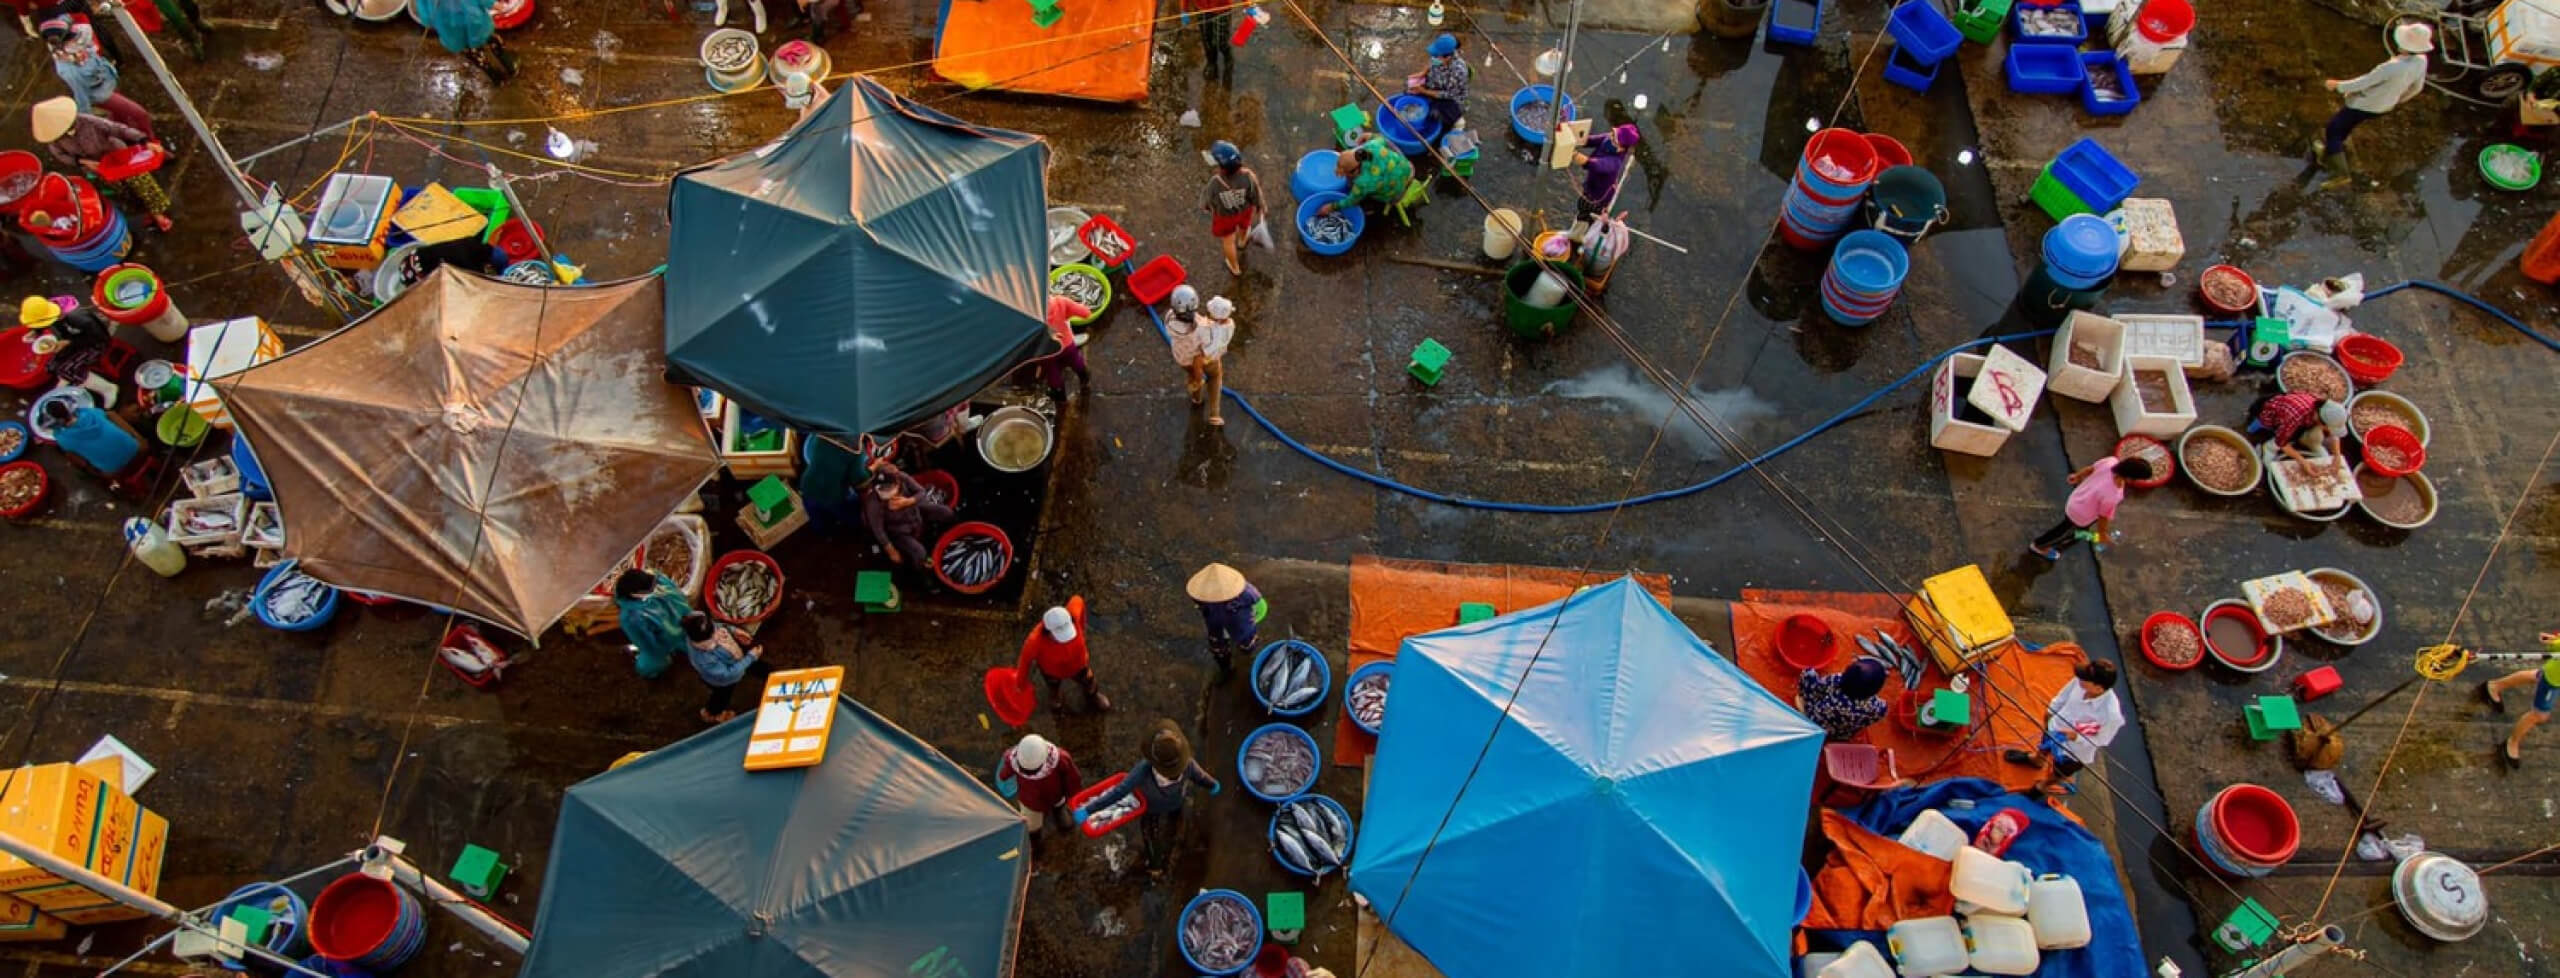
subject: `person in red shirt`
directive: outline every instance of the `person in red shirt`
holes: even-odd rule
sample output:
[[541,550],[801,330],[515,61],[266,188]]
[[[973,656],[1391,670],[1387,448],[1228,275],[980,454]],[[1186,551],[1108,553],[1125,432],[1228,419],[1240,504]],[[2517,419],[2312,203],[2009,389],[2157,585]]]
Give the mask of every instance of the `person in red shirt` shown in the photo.
[[1077,377],[1079,392],[1090,392],[1091,374],[1082,348],[1089,336],[1074,331],[1072,321],[1093,317],[1093,311],[1088,307],[1061,296],[1051,295],[1047,301],[1045,320],[1053,337],[1059,344],[1060,352],[1032,361],[1040,380],[1049,390],[1054,401],[1064,402],[1066,398],[1066,376],[1071,372]]
[[1028,734],[1003,756],[997,774],[999,786],[1011,785],[1010,793],[1018,804],[1031,836],[1035,857],[1045,826],[1053,821],[1065,828],[1074,824],[1067,811],[1067,801],[1084,788],[1082,776],[1070,754],[1036,734]]
[[1109,700],[1099,689],[1090,665],[1085,629],[1085,600],[1079,595],[1070,598],[1065,606],[1049,608],[1044,614],[1041,625],[1032,630],[1022,645],[1016,669],[1027,677],[1036,662],[1040,677],[1045,680],[1053,707],[1060,703],[1062,682],[1072,679],[1080,685],[1090,706],[1096,711],[1108,711],[1112,708]]

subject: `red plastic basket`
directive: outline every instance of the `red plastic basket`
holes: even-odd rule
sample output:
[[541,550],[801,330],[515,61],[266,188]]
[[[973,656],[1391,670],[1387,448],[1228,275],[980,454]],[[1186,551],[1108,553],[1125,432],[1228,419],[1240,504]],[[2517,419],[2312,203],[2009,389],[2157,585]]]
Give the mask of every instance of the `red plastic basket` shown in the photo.
[[912,476],[919,485],[927,489],[941,489],[943,497],[942,504],[955,510],[959,507],[961,498],[960,489],[957,479],[947,471],[937,469],[916,473]]
[[1152,305],[1162,301],[1187,279],[1187,270],[1171,255],[1159,255],[1128,275],[1125,284],[1128,292],[1143,304]]
[[[23,150],[0,151],[0,183],[6,183],[11,178],[26,174],[41,174],[43,170],[42,162],[33,154]],[[14,217],[22,202],[33,194],[33,184],[15,196],[0,197],[0,217]]]
[[[2162,611],[2149,616],[2143,623],[2139,642],[2142,653],[2153,664],[2165,670],[2178,671],[2193,669],[2207,657],[2208,653],[2204,650],[2202,633],[2194,620],[2178,612]],[[2154,649],[2153,632],[2168,627],[2181,627],[2196,637],[2197,651],[2194,659],[2181,664],[2167,661]]]
[[[1147,809],[1144,793],[1133,793],[1137,803],[1133,809],[1122,817],[1102,824],[1090,818],[1078,828],[1089,838],[1098,838],[1137,819]],[[1083,807],[1126,778],[1128,772],[1122,771],[1095,783],[1070,798],[1069,803],[1070,810]]]
[[[760,622],[769,617],[783,604],[784,578],[777,562],[759,550],[743,549],[729,552],[714,560],[707,570],[703,587],[703,603],[706,611],[712,618],[729,624],[744,625]],[[740,616],[721,606],[717,599],[716,590],[720,576],[727,567],[746,562],[761,563],[772,573],[776,581],[775,594],[771,602],[759,612],[750,616]]]
[[1893,137],[1876,133],[1864,133],[1864,137],[1874,150],[1881,169],[1913,164],[1913,156],[1905,145]]
[[1817,616],[1799,613],[1784,619],[1778,630],[1776,643],[1780,657],[1791,669],[1819,669],[1831,662],[1836,652],[1836,635],[1826,622]]
[[41,465],[32,460],[21,460],[0,466],[0,473],[21,470],[33,471],[38,479],[36,494],[24,503],[10,509],[0,509],[0,517],[15,519],[21,518],[33,512],[42,505],[49,494],[49,477]]
[[33,330],[22,328],[0,329],[0,387],[23,391],[37,391],[49,386],[52,378],[49,369],[50,355],[37,353],[32,345],[37,333]]
[[1119,265],[1132,258],[1138,244],[1135,239],[1106,215],[1095,215],[1077,229],[1077,236],[1093,255],[1096,264],[1107,266]]
[[137,175],[157,171],[166,160],[166,155],[150,144],[130,146],[113,152],[98,162],[97,175],[110,182],[122,182]]
[[2117,442],[2111,454],[2118,459],[2141,458],[2151,465],[2154,473],[2151,478],[2127,483],[2135,488],[2150,489],[2164,485],[2176,475],[2175,453],[2159,440],[2143,435],[2127,435]]
[[2394,345],[2379,337],[2363,333],[2354,333],[2341,338],[2334,347],[2335,357],[2358,386],[2370,386],[2388,379],[2405,360],[2404,354]]
[[[2416,472],[2423,467],[2426,457],[2425,448],[2416,436],[2403,426],[2386,424],[2377,426],[2367,431],[2362,440],[2362,451],[2366,467],[2377,474],[2394,478],[2405,476]],[[2385,464],[2376,454],[2375,448],[2389,449],[2403,456],[2403,463],[2397,466]]]
[[[955,524],[940,537],[932,549],[933,573],[942,584],[958,593],[972,595],[984,593],[994,588],[1009,573],[1014,551],[1009,536],[993,524],[972,521]],[[994,538],[1004,559],[1002,567],[986,581],[975,585],[962,585],[943,574],[941,567],[943,554],[959,539],[966,536],[986,536]]]
[[1009,727],[1019,727],[1028,721],[1036,706],[1036,694],[1026,672],[1008,666],[990,668],[982,679],[982,690],[992,711]]
[[[2258,302],[2258,288],[2254,279],[2243,270],[2227,264],[2218,264],[2209,267],[2199,276],[2198,285],[2199,296],[2209,308],[2227,314],[2239,314],[2255,307]],[[2235,278],[2246,290],[2248,301],[2238,306],[2229,306],[2215,300],[2213,292],[2205,287],[2208,282]]]

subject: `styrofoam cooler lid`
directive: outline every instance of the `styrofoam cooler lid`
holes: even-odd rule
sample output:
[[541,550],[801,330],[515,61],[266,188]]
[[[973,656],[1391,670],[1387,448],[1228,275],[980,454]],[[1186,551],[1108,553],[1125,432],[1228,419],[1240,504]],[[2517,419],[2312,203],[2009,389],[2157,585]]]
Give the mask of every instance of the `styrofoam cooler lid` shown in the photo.
[[2023,431],[2047,382],[2047,373],[2005,346],[1994,344],[1985,356],[1984,365],[1969,386],[1965,401],[1987,414],[1995,423],[2013,432]]
[[[202,381],[208,381],[244,370],[272,356],[274,352],[267,348],[268,327],[257,317],[245,317],[197,327],[189,332],[186,361],[188,377]],[[212,394],[209,384],[202,393]]]
[[2114,229],[2104,219],[2088,214],[2076,214],[2065,219],[2045,235],[2042,246],[2044,260],[2058,270],[2075,277],[2093,279],[2106,277],[2116,270],[2118,257],[2117,240]]

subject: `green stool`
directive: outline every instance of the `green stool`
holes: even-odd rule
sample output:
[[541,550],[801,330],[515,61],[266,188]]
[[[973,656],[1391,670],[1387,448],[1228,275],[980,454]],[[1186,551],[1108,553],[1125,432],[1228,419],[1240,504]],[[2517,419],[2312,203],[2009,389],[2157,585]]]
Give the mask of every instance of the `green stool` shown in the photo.
[[1339,145],[1345,149],[1356,147],[1367,130],[1368,117],[1356,102],[1346,104],[1330,111],[1327,115],[1336,132],[1336,139]]
[[2244,706],[2244,714],[2251,737],[2257,741],[2273,741],[2283,732],[2298,730],[2303,726],[2295,701],[2289,696],[2260,696],[2255,703]]
[[2278,924],[2277,919],[2253,898],[2248,898],[2220,925],[2213,931],[2212,938],[2216,944],[2231,952],[2240,953],[2259,946],[2275,934]]
[[1496,616],[1496,608],[1489,603],[1475,602],[1466,602],[1458,605],[1457,620],[1461,625],[1489,619]]
[[900,611],[902,607],[900,594],[889,571],[865,570],[857,573],[854,597],[866,613],[894,613]]
[[1930,700],[1924,707],[1920,718],[1924,727],[1947,730],[1960,729],[1970,725],[1970,699],[1966,694],[1943,688],[1932,691]]
[[1408,183],[1404,193],[1389,207],[1403,226],[1410,227],[1409,207],[1420,204],[1430,203],[1426,182],[1420,179],[1413,179]]
[[1063,12],[1058,6],[1056,0],[1029,0],[1033,13],[1032,19],[1035,25],[1044,29],[1051,27],[1063,16]]
[[509,869],[499,862],[498,853],[476,845],[467,845],[447,875],[461,885],[466,893],[475,898],[487,899],[497,890]]
[[234,906],[227,919],[241,923],[244,931],[244,941],[251,945],[263,944],[273,919],[273,912],[267,906],[242,904]]
[[1272,940],[1284,944],[1296,944],[1305,926],[1304,894],[1296,891],[1275,891],[1266,894],[1266,925]]
[[1435,385],[1441,380],[1446,366],[1452,358],[1453,352],[1435,340],[1426,338],[1414,349],[1407,372],[1426,385]]

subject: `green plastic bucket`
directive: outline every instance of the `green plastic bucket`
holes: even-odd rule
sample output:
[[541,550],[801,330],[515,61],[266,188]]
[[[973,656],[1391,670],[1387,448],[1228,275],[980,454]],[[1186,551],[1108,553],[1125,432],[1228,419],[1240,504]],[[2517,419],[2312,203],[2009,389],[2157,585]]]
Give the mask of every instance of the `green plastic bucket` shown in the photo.
[[1529,304],[1524,298],[1532,283],[1536,281],[1541,269],[1552,269],[1567,279],[1571,293],[1579,293],[1584,285],[1584,276],[1579,269],[1567,264],[1524,261],[1513,264],[1503,277],[1505,324],[1520,339],[1541,339],[1551,337],[1569,325],[1580,308],[1570,295],[1564,304],[1552,307]]
[[183,448],[194,446],[202,442],[211,425],[188,405],[177,405],[165,411],[160,415],[156,425],[157,435],[162,442],[172,447]]
[[[2482,176],[2492,185],[2506,191],[2525,191],[2537,185],[2542,175],[2540,155],[2513,144],[2500,143],[2485,147],[2478,156],[2477,163]],[[2502,175],[2497,166],[2500,162],[2521,170],[2521,177],[2511,173]]]

